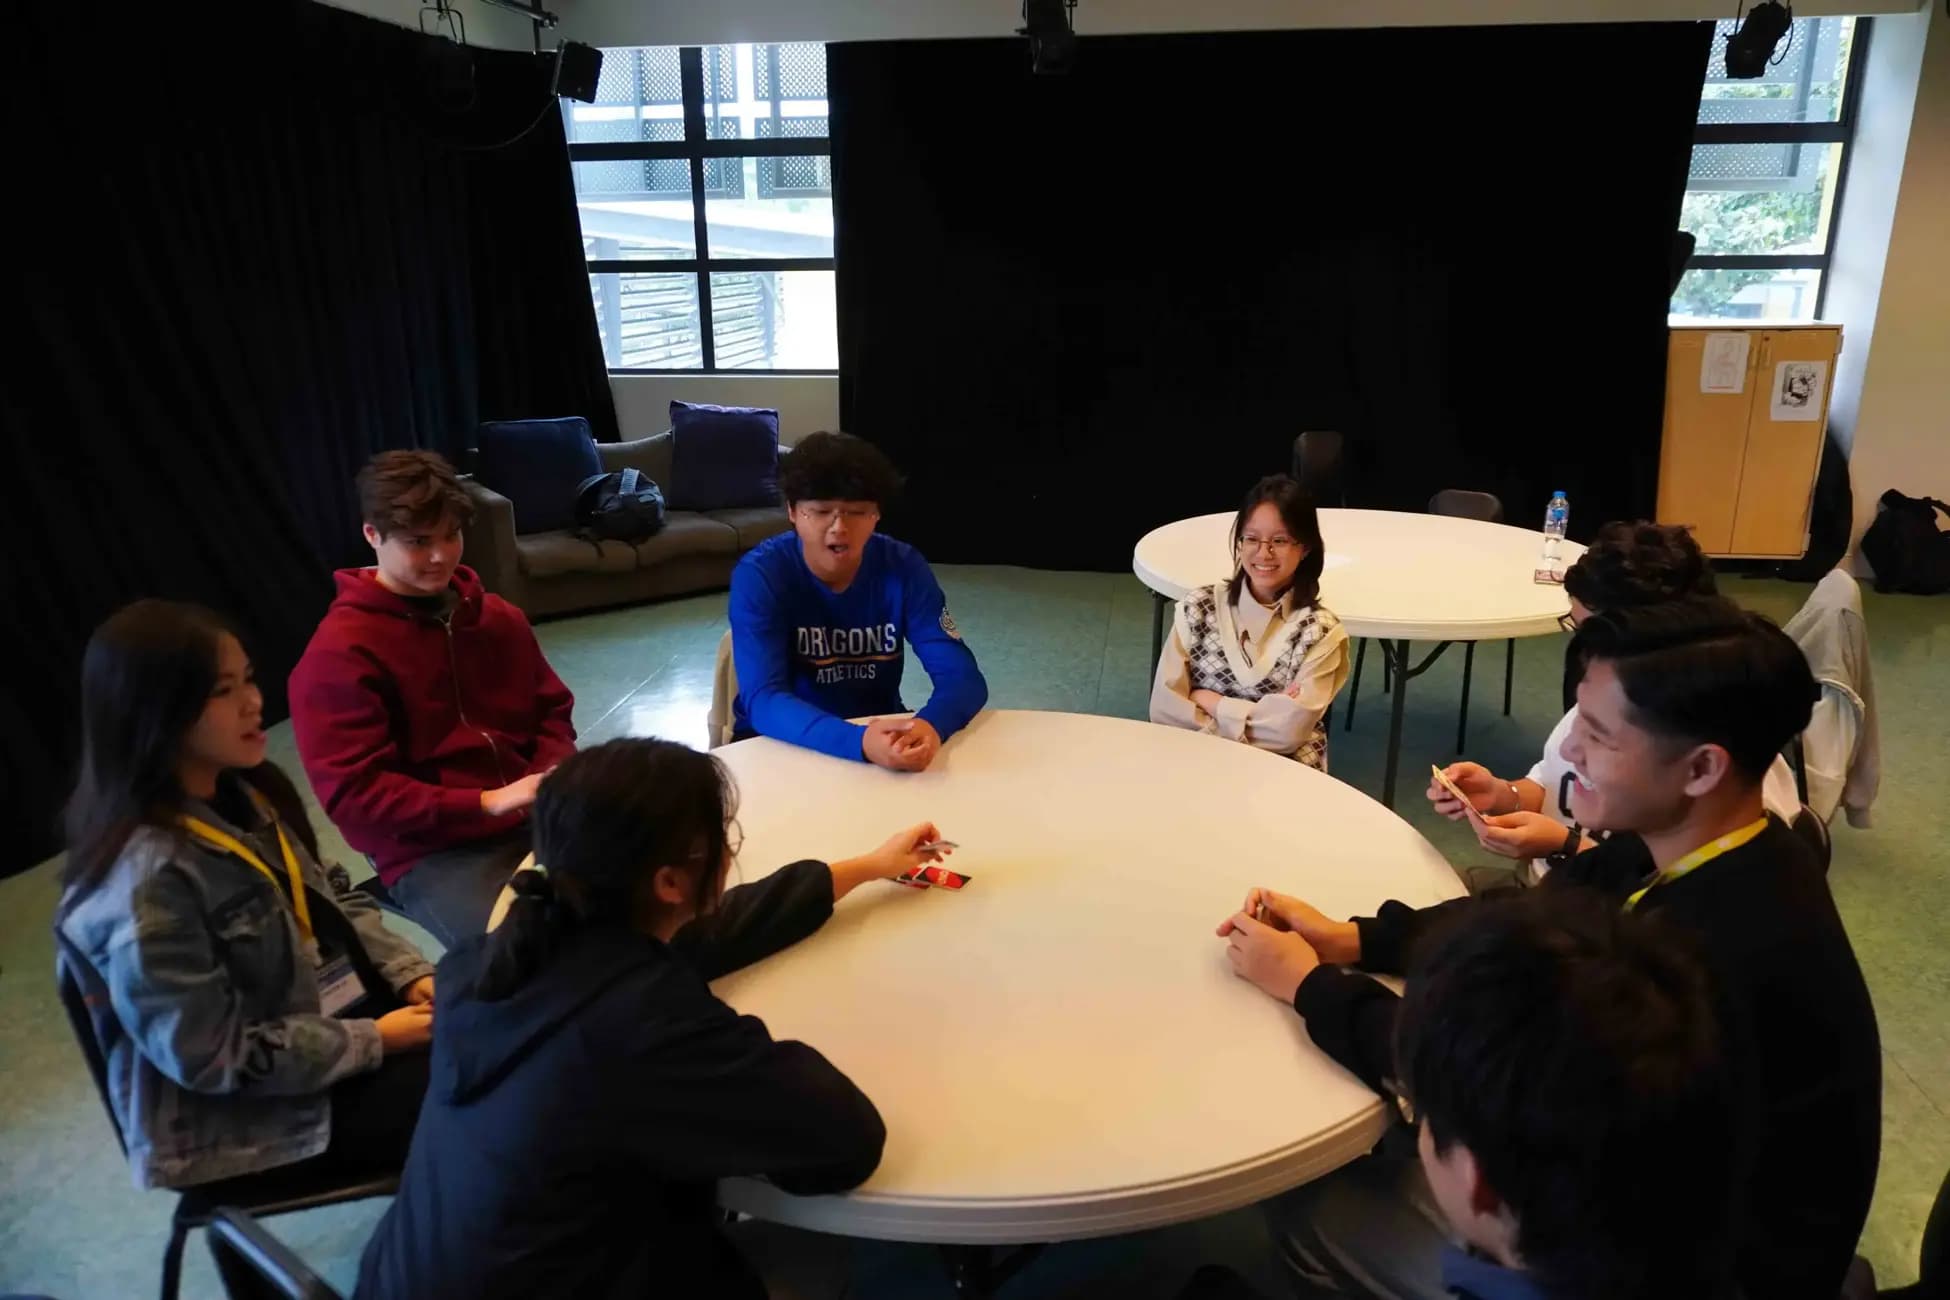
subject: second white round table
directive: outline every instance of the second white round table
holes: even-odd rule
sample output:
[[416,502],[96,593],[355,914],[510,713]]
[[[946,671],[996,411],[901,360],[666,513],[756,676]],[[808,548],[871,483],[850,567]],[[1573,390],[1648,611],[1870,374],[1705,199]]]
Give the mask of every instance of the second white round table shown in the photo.
[[[1392,511],[1325,508],[1318,511],[1326,554],[1320,598],[1353,637],[1379,639],[1395,681],[1382,801],[1393,806],[1405,696],[1401,683],[1420,674],[1452,643],[1485,641],[1556,633],[1570,606],[1561,586],[1534,581],[1542,546],[1541,532],[1470,519]],[[1168,606],[1193,590],[1227,578],[1235,567],[1229,532],[1234,515],[1228,511],[1176,521],[1149,532],[1134,549],[1133,571],[1158,598],[1154,614],[1153,667],[1160,652]],[[1408,662],[1410,641],[1438,642],[1420,666]],[[1583,554],[1583,546],[1565,541],[1558,567],[1567,567]]]

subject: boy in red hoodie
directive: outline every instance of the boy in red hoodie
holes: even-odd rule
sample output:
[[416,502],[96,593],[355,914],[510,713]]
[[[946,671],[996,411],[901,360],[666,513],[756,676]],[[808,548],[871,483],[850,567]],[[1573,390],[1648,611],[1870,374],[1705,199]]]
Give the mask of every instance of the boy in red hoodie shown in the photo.
[[430,451],[386,451],[374,457],[357,476],[365,538],[375,551],[376,566],[336,572],[336,597],[289,678],[289,702],[300,758],[325,811],[353,847],[367,854],[400,907],[446,945],[483,930],[496,894],[529,846],[528,810],[542,777],[575,749],[571,694],[547,663],[522,612],[484,589],[473,570],[461,565],[462,528],[472,515],[472,504],[448,462]]

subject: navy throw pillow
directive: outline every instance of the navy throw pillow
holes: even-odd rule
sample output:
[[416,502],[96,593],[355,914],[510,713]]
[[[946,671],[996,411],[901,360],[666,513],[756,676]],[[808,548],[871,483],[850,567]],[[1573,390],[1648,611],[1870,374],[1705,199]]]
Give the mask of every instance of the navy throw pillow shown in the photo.
[[666,486],[671,509],[699,511],[773,505],[778,503],[777,467],[779,435],[778,411],[771,409],[720,406],[672,401],[669,408],[673,434],[671,483]]
[[479,427],[477,446],[477,475],[486,486],[513,501],[517,534],[574,528],[576,496],[582,482],[603,470],[588,422],[582,416],[562,418],[487,422]]

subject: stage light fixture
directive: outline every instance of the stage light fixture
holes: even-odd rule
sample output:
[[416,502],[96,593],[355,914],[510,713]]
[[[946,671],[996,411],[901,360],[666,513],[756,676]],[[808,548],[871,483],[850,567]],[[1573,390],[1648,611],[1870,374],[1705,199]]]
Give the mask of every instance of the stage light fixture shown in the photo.
[[1029,38],[1033,71],[1038,74],[1055,75],[1069,72],[1075,63],[1078,42],[1074,29],[1073,16],[1076,0],[1023,0],[1023,25],[1017,33]]
[[1783,36],[1789,32],[1793,21],[1792,9],[1774,0],[1765,0],[1746,13],[1745,18],[1727,39],[1724,60],[1728,77],[1736,79],[1757,79],[1764,75]]

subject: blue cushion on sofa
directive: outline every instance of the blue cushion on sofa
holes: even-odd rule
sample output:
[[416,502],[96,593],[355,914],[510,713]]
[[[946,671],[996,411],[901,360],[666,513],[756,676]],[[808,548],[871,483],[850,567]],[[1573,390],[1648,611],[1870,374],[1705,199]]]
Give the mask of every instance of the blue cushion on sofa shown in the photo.
[[513,501],[516,533],[525,534],[574,527],[574,502],[580,483],[603,470],[588,422],[582,417],[485,422],[479,427],[476,464],[478,476],[487,487]]
[[671,509],[702,511],[771,505],[778,503],[777,468],[779,432],[778,411],[771,409],[720,406],[671,401],[670,409],[673,437],[671,484],[666,485]]

